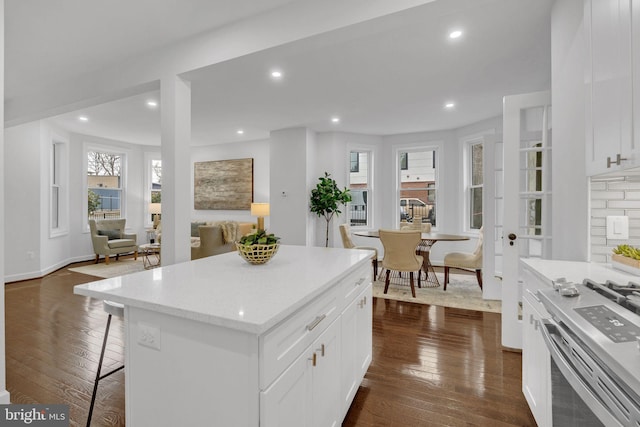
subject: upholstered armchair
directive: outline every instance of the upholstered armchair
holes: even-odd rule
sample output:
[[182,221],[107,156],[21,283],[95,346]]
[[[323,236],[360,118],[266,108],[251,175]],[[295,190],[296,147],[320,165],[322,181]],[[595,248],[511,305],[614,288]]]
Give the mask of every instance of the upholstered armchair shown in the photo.
[[138,250],[136,234],[129,234],[125,233],[125,229],[126,219],[106,219],[104,220],[90,220],[89,223],[91,237],[96,258],[95,264],[99,262],[100,255],[105,256],[105,264],[109,264],[110,256],[115,255],[117,261],[120,254],[129,253],[134,252],[134,259],[137,259]]
[[483,285],[482,278],[482,267],[483,259],[482,255],[483,249],[483,227],[481,227],[479,231],[477,244],[474,252],[470,253],[453,252],[445,254],[444,261],[444,288],[445,292],[449,281],[449,272],[451,268],[457,269],[475,271],[479,287],[482,289]]
[[375,247],[361,246],[356,246],[353,241],[351,237],[351,230],[349,224],[341,224],[339,227],[344,249],[345,248],[352,249],[362,249],[369,250],[373,251],[372,259],[373,273],[373,280],[377,280],[378,270],[378,252]]
[[197,228],[199,229],[199,238],[192,243],[191,248],[191,259],[193,260],[210,256],[217,255],[233,251],[235,248],[235,244],[233,240],[226,241],[223,233],[223,229],[221,225],[201,225]]

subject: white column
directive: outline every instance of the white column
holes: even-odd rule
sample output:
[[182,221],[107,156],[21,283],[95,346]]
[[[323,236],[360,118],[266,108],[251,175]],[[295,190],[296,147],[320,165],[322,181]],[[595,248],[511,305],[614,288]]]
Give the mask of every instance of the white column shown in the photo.
[[191,172],[190,150],[191,132],[191,94],[190,83],[174,75],[161,78],[161,125],[162,185],[162,266],[190,260],[190,234],[191,188],[190,184]]
[[[6,367],[5,344],[5,297],[4,292],[0,292],[0,404],[6,404],[10,403],[9,393],[6,389]],[[2,204],[0,211],[0,230],[4,230],[4,185],[5,181],[4,174],[4,103],[0,103],[0,204]],[[0,0],[0,99],[4,99],[4,0]],[[4,233],[0,233],[0,277],[4,277],[5,265],[4,261],[5,257],[5,250]]]

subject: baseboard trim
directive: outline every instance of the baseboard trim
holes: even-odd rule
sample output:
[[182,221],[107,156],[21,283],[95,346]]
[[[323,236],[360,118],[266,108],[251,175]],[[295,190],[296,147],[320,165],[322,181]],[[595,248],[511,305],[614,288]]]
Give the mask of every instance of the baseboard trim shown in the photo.
[[6,275],[4,278],[5,283],[8,283],[41,278],[55,271],[77,262],[82,262],[91,260],[95,259],[95,255],[86,255],[66,259],[55,264],[38,271],[34,271],[25,273],[21,273],[12,275]]

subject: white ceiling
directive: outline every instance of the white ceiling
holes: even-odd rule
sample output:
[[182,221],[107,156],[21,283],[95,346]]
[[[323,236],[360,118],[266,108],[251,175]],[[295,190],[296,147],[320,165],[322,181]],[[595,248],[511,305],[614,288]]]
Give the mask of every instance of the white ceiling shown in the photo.
[[[268,138],[270,130],[302,126],[318,131],[336,130],[376,135],[383,135],[456,128],[501,114],[503,95],[550,89],[550,11],[553,0],[492,0],[464,3],[472,5],[461,9],[458,2],[441,3],[448,0],[440,0],[416,8],[195,71],[185,75],[192,83],[192,138],[196,145]],[[53,84],[56,78],[71,78],[74,69],[91,70],[210,28],[245,16],[256,2],[250,0],[110,1],[108,7],[81,0],[62,2],[82,8],[76,12],[88,16],[80,23],[69,22],[54,3],[47,1],[7,0],[7,97],[47,75],[46,84]],[[142,144],[157,145],[160,141],[160,113],[145,106],[146,99],[158,99],[157,92],[132,97],[51,118],[57,125],[74,132]],[[12,14],[33,15],[33,3],[47,6],[24,26],[13,23]],[[16,43],[18,35],[35,31],[39,19],[52,34],[26,37],[25,43]],[[95,27],[101,32],[114,29],[112,38],[77,37],[92,33]],[[285,0],[261,0],[259,11],[285,4]],[[446,34],[456,26],[466,31],[461,39],[449,41]],[[285,74],[281,81],[273,81],[268,74],[276,66]],[[456,103],[454,111],[444,111],[443,104],[450,100]],[[81,114],[89,116],[89,123],[80,123],[76,118]],[[337,126],[329,120],[334,114],[342,119]],[[133,9],[130,14],[113,13],[110,6],[116,11]],[[148,19],[122,18],[131,14]],[[69,51],[59,46],[66,44],[75,47]],[[34,56],[41,56],[40,65],[34,63]],[[242,136],[235,133],[240,127],[246,132]],[[145,7],[153,13],[142,14]],[[58,46],[50,52],[48,46]]]

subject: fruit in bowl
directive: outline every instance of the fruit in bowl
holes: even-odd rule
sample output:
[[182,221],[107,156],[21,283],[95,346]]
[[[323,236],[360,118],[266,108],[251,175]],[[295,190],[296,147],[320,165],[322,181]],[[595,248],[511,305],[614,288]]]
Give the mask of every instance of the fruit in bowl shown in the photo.
[[243,236],[236,244],[236,247],[240,256],[248,262],[252,264],[263,264],[267,262],[276,254],[279,247],[279,240],[281,239],[273,234],[267,234],[265,230],[260,229],[254,233]]

